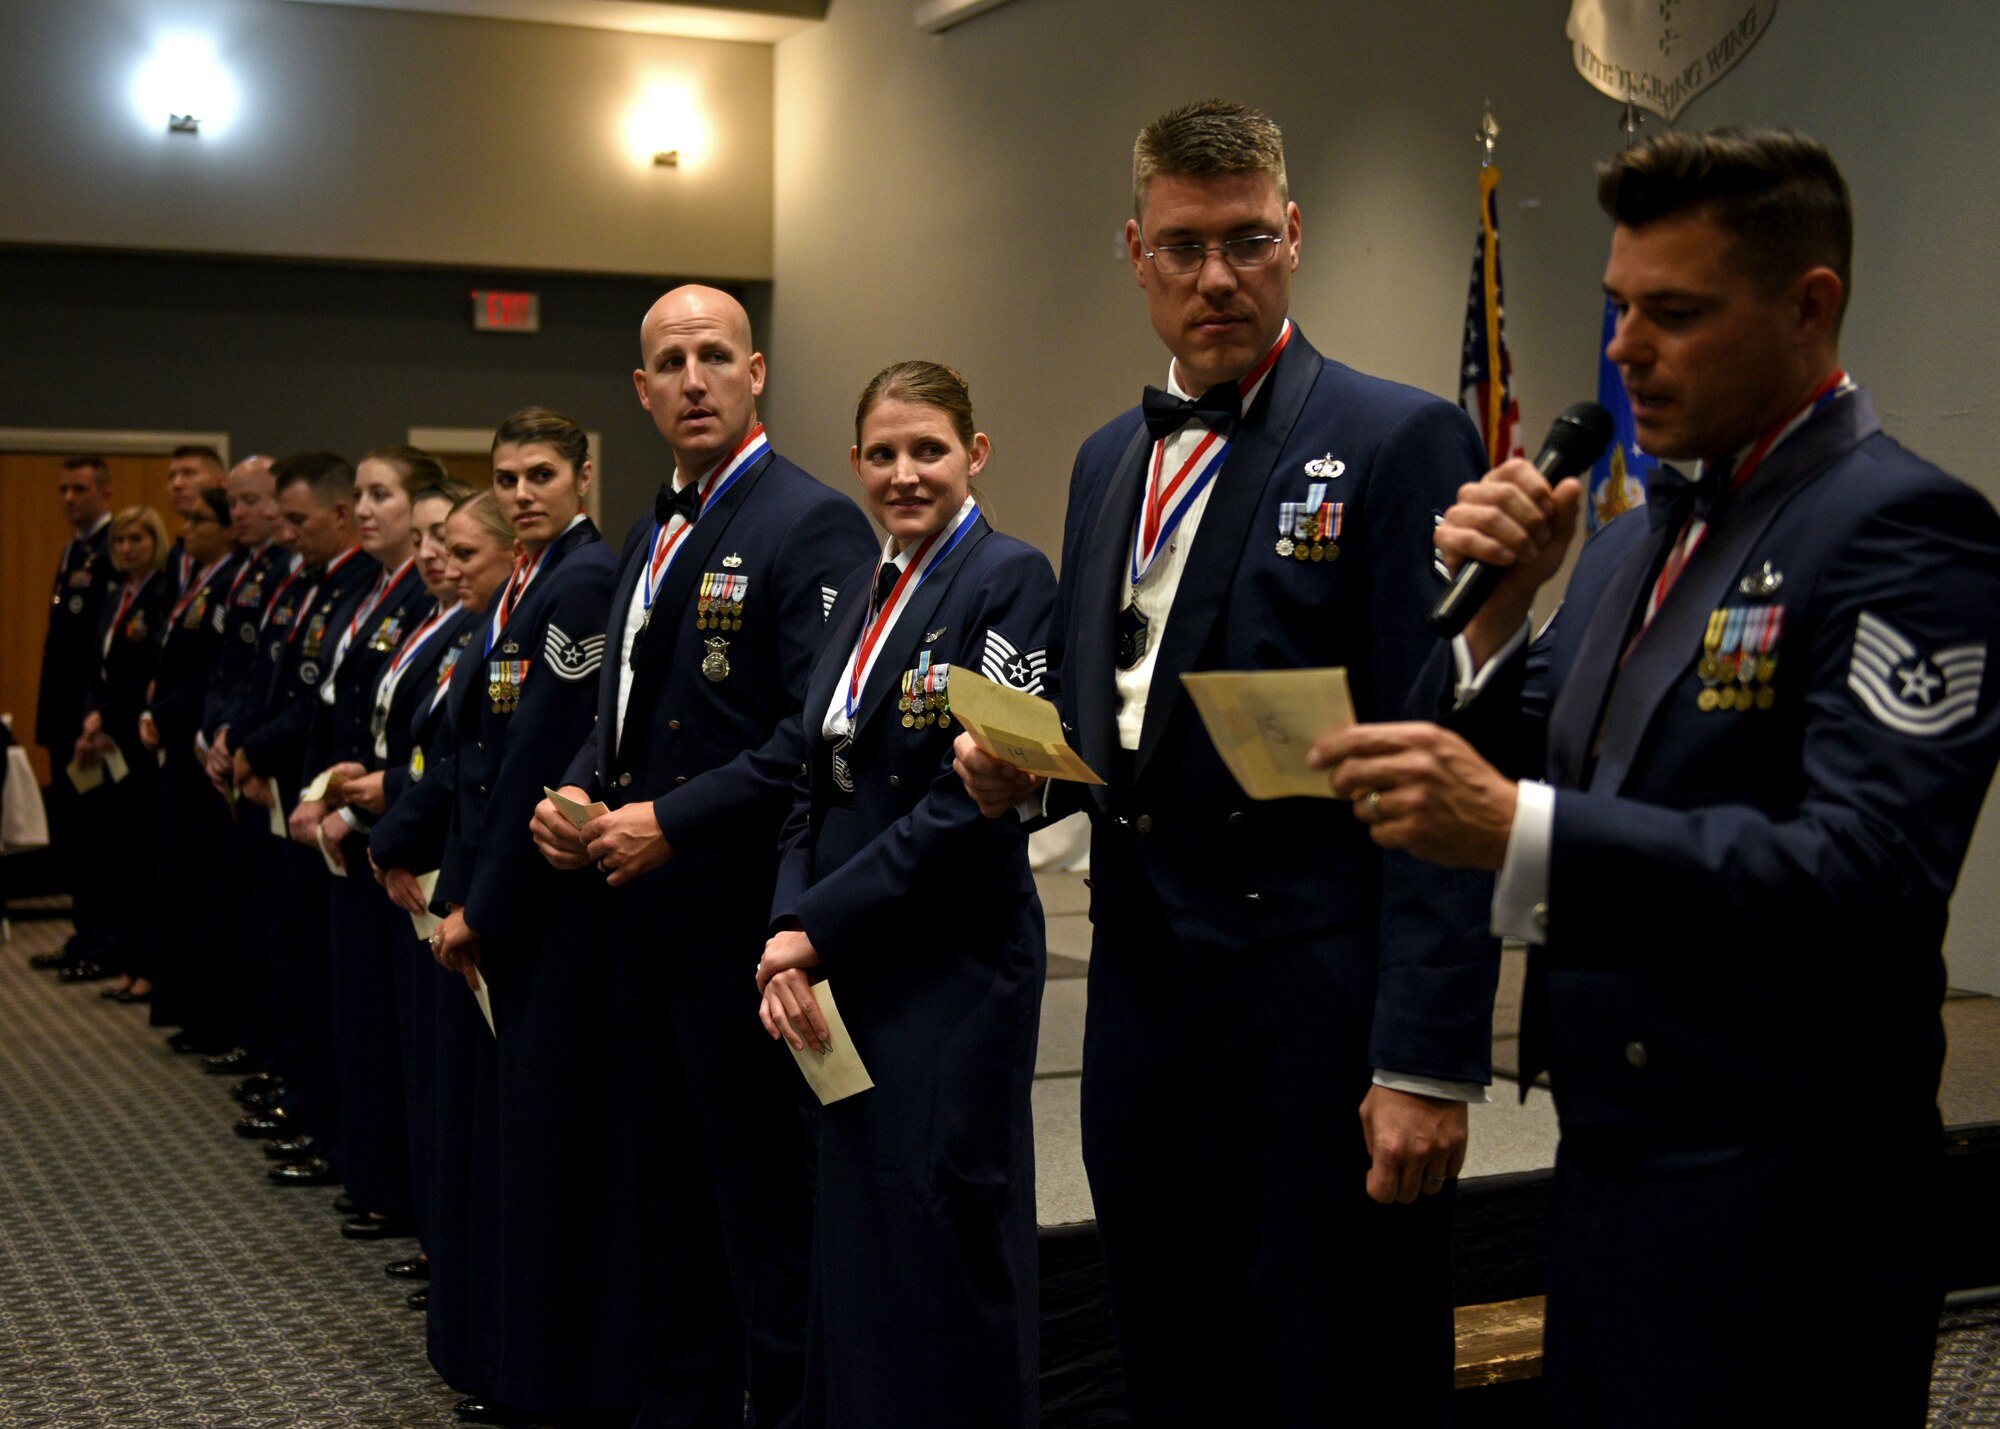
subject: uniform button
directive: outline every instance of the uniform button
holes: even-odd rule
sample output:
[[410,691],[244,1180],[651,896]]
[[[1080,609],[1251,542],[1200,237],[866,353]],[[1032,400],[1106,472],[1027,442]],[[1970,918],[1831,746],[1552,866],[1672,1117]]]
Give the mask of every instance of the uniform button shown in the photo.
[[617,781],[619,787],[624,788],[629,788],[632,782],[632,777],[629,771],[620,774]]
[[686,776],[676,776],[674,783],[676,786],[683,785],[687,782]]
[[1243,810],[1229,812],[1226,817],[1226,824],[1231,827],[1241,827],[1247,820],[1247,815]]
[[489,786],[482,784],[477,787],[477,792],[482,795],[486,795],[490,793]]
[[1635,1040],[1625,1045],[1624,1052],[1625,1059],[1630,1066],[1636,1069],[1644,1068],[1649,1060],[1647,1050],[1643,1042]]
[[1251,892],[1246,894],[1247,901],[1261,901],[1261,892]]
[[670,731],[679,731],[682,727],[680,721],[671,718],[668,722],[668,727]]
[[475,741],[475,748],[481,751],[485,750],[483,741]]
[[1153,816],[1141,814],[1134,822],[1134,827],[1139,834],[1146,834],[1152,832],[1154,828]]
[[889,777],[888,783],[891,788],[900,788],[900,780],[898,776],[893,775]]
[[1546,901],[1534,904],[1531,910],[1531,916],[1537,929],[1546,929],[1549,921],[1549,909]]
[[1115,822],[1120,827],[1129,827],[1131,823],[1130,819],[1124,816],[1115,816]]

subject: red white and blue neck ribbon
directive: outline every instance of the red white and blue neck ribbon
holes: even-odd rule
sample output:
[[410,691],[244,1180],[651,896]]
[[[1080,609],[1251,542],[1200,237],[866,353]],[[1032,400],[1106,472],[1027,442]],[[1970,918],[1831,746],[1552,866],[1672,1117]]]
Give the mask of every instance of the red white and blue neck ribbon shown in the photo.
[[845,714],[851,725],[861,692],[881,651],[882,640],[932,571],[961,542],[980,513],[976,500],[968,497],[953,522],[928,536],[915,549],[887,599],[865,622],[850,661],[850,675],[844,701]]
[[557,542],[552,541],[531,560],[525,554],[518,560],[506,586],[494,603],[494,610],[483,652],[489,655],[524,593],[546,563]]
[[[1132,586],[1141,586],[1184,517],[1224,465],[1231,441],[1210,429],[1170,479],[1165,479],[1164,462],[1171,436],[1155,441],[1140,517],[1135,528],[1129,573]],[[1241,394],[1240,415],[1247,413],[1295,329],[1288,318],[1280,335],[1262,359],[1238,383]]]
[[286,644],[292,643],[306,623],[303,618],[314,604],[327,581],[362,549],[357,545],[348,548],[326,565],[302,598],[300,604],[286,633]]
[[[700,509],[703,514],[734,485],[748,468],[770,450],[764,424],[758,423],[732,451],[728,453],[699,478]],[[656,520],[647,566],[641,575],[642,608],[649,619],[651,606],[667,571],[693,525],[676,512],[664,527]]]
[[[460,608],[459,603],[455,601],[448,606],[438,603],[431,613],[401,644],[392,657],[377,685],[374,702],[378,728],[385,721],[397,689],[416,656],[431,639]],[[387,759],[386,738],[379,732],[376,739],[377,758]]]
[[163,649],[184,614],[207,586],[221,565],[229,559],[229,553],[225,553],[199,572],[176,601],[171,610],[161,638]]
[[393,572],[382,571],[367,596],[355,612],[337,645],[329,671],[329,678],[339,670],[358,631],[381,604],[415,568],[415,557],[411,556]]

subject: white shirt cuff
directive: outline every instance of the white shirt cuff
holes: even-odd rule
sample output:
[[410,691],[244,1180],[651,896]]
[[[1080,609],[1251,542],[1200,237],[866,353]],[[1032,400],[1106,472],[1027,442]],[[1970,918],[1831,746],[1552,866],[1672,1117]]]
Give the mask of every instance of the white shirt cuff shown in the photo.
[[361,832],[365,827],[352,806],[343,805],[336,811],[339,817],[353,829]]
[[1491,679],[1494,671],[1502,667],[1507,661],[1527,640],[1531,632],[1529,622],[1525,620],[1514,635],[1487,660],[1483,666],[1475,670],[1469,644],[1462,634],[1453,638],[1451,648],[1455,670],[1454,709],[1462,708],[1473,700]]
[[1444,1100],[1483,1104],[1489,1101],[1488,1088],[1482,1084],[1411,1075],[1378,1070],[1373,1075],[1374,1085],[1397,1091]]
[[1040,787],[1014,806],[1013,811],[1020,823],[1027,823],[1046,816],[1050,785],[1046,779]]
[[1492,898],[1490,931],[1498,937],[1518,939],[1537,946],[1545,942],[1549,917],[1548,894],[1555,797],[1554,787],[1540,781],[1524,780],[1517,784],[1517,804],[1503,861]]

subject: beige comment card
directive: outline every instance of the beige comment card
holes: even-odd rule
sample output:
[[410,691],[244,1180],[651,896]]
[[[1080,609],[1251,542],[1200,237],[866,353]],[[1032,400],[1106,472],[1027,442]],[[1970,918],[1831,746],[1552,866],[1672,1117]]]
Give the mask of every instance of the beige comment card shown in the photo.
[[1072,749],[1065,739],[1058,711],[1051,701],[1000,685],[960,665],[952,669],[949,685],[950,714],[961,722],[983,751],[1027,773],[1099,786],[1105,782]]
[[435,870],[416,877],[417,885],[425,904],[425,912],[409,914],[417,938],[427,944],[437,930],[442,920],[428,910],[434,895],[439,872]]
[[490,991],[490,981],[484,969],[477,969],[474,974],[478,985],[472,988],[472,995],[492,1035],[497,1039],[497,1030],[492,1007]]
[[1326,771],[1309,769],[1305,758],[1313,743],[1324,734],[1352,725],[1355,719],[1345,668],[1284,670],[1196,672],[1180,676],[1220,756],[1246,794],[1258,800],[1298,797],[1333,798]]
[[102,766],[114,784],[121,782],[129,776],[130,771],[128,763],[120,747],[113,742],[106,751],[103,757]]
[[589,822],[610,812],[607,805],[599,800],[586,805],[569,798],[552,788],[544,786],[545,795],[551,800],[561,814],[579,829]]
[[819,1102],[826,1105],[870,1089],[874,1084],[846,1029],[828,981],[822,981],[812,986],[812,991],[829,1031],[829,1049],[823,1052],[809,1045],[804,1050],[792,1049],[789,1042],[785,1043]]
[[103,784],[105,776],[102,762],[86,766],[73,759],[66,764],[65,772],[66,776],[78,794],[88,793]]
[[329,793],[339,788],[345,781],[345,776],[337,771],[334,767],[329,767],[316,776],[301,792],[299,802],[306,803],[324,800]]
[[335,877],[346,878],[348,874],[343,859],[345,854],[336,854],[334,846],[328,844],[323,826],[315,828],[315,837],[324,862],[330,874]]
[[279,783],[276,779],[272,778],[266,782],[272,802],[268,811],[269,819],[269,828],[272,835],[280,839],[289,838],[289,830]]

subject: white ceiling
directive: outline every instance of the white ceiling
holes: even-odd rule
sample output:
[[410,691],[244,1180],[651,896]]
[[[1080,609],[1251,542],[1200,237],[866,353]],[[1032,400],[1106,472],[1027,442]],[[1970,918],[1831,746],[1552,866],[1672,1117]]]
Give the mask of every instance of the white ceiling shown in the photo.
[[687,38],[772,43],[810,28],[816,20],[793,13],[768,13],[825,7],[795,3],[766,3],[763,10],[726,8],[720,5],[670,3],[666,0],[294,0],[298,3],[338,4],[368,8],[427,12],[479,18],[545,23]]

